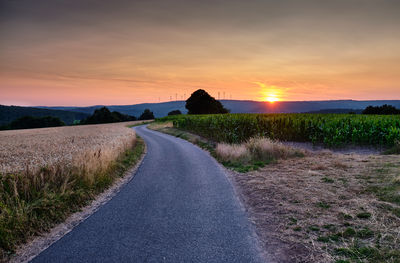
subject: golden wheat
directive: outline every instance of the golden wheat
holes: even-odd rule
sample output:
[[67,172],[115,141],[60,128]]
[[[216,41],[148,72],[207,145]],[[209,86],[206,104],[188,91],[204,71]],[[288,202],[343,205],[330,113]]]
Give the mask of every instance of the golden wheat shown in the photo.
[[123,123],[62,127],[37,129],[5,131],[0,132],[0,234],[0,262],[5,261],[18,244],[26,241],[30,236],[47,230],[56,223],[62,221],[69,215],[84,205],[109,186],[133,164],[137,162],[143,150],[143,143],[137,142],[134,130],[127,127],[138,122],[125,122]]
[[134,130],[125,126],[135,124],[135,122],[120,123],[50,128],[19,130],[5,131],[0,131],[0,174],[15,173],[28,170],[33,171],[45,167],[50,167],[62,165],[64,167],[78,167],[87,171],[105,168],[110,162],[115,160],[119,155],[135,143],[136,136]]

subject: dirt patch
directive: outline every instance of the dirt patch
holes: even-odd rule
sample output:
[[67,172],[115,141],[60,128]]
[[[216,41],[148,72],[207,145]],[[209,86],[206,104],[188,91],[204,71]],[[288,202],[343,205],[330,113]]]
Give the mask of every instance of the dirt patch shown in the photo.
[[[329,152],[318,152],[302,158],[282,160],[255,171],[244,173],[232,172],[232,177],[242,196],[268,253],[280,258],[279,262],[334,262],[338,260],[349,260],[344,262],[399,262],[400,248],[400,219],[398,198],[400,194],[396,181],[400,172],[400,160],[399,156],[346,155]],[[271,244],[280,243],[280,250],[270,251]]]
[[318,152],[328,150],[335,153],[344,154],[370,155],[379,154],[387,150],[387,148],[383,147],[364,146],[352,145],[345,146],[333,148],[328,149],[322,145],[316,145],[310,142],[293,142],[290,141],[286,142],[282,142],[282,144],[296,148],[307,150],[313,152]]

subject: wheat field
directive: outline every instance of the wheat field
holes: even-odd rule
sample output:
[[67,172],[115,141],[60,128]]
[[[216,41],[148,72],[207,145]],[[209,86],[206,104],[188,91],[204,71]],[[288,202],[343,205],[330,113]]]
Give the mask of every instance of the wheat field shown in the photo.
[[105,167],[119,155],[135,143],[136,136],[134,130],[126,127],[138,122],[126,122],[119,123],[92,125],[61,127],[36,129],[0,131],[0,174],[19,173],[27,170],[32,171],[45,167],[51,167],[61,165],[65,167],[79,167],[87,170],[100,169]]
[[144,150],[143,142],[137,138],[134,130],[127,127],[141,122],[137,121],[107,124],[76,126],[21,130],[1,131],[0,136],[0,262],[7,260],[8,256],[12,254],[17,245],[27,241],[31,237],[48,230],[57,223],[62,221],[69,215],[78,210],[98,194],[110,186],[113,182],[138,161]]

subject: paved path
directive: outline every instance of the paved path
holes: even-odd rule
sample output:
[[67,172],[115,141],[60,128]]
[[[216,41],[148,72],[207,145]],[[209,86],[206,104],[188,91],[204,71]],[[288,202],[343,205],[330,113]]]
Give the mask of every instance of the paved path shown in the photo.
[[220,166],[208,154],[186,141],[139,126],[135,128],[137,132],[147,143],[147,154],[133,179],[111,200],[73,230],[35,258],[32,262],[203,262],[262,262],[248,220],[235,195],[231,185]]

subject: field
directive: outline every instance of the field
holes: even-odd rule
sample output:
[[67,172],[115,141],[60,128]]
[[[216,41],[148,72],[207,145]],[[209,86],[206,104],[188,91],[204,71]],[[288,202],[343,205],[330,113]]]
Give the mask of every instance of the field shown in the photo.
[[266,137],[273,140],[290,141],[310,142],[322,144],[332,147],[340,146],[348,144],[359,145],[369,145],[386,147],[390,147],[394,146],[396,142],[400,141],[400,116],[396,115],[384,116],[371,116],[348,114],[228,114],[224,115],[212,115],[192,116],[188,115],[175,117],[166,117],[161,120],[171,120],[176,128],[191,131],[218,142],[239,143],[246,141],[253,137]]
[[[353,262],[400,262],[400,161],[397,155],[346,155],[327,152],[311,153],[301,158],[283,159],[254,171],[244,173],[232,172],[232,178],[241,193],[266,250],[281,262]],[[267,250],[274,243],[278,244],[280,250]]]
[[107,187],[139,158],[143,149],[143,143],[137,139],[134,130],[127,127],[139,122],[127,122],[121,123],[64,127],[10,131],[0,131],[0,259],[5,257],[15,249],[17,245],[35,235],[52,227],[56,222],[62,222],[64,218],[84,205]]
[[188,140],[209,151],[219,161],[230,169],[231,178],[248,211],[267,254],[277,262],[333,262],[337,263],[364,262],[400,262],[400,160],[398,155],[361,154],[356,151],[351,154],[341,154],[330,150],[314,151],[292,148],[276,140],[287,140],[313,142],[331,146],[356,145],[386,147],[398,150],[399,117],[393,116],[318,115],[296,114],[230,114],[225,115],[185,116],[163,118],[159,123],[150,124],[150,128]]
[[99,165],[107,165],[110,161],[115,160],[118,155],[129,147],[135,140],[135,132],[131,129],[126,129],[125,124],[111,124],[84,126],[76,126],[51,128],[4,131],[0,132],[0,173],[5,174],[10,173],[21,172],[27,169],[31,171],[46,167],[53,167],[60,165],[67,167],[83,167],[89,170],[97,169]]

